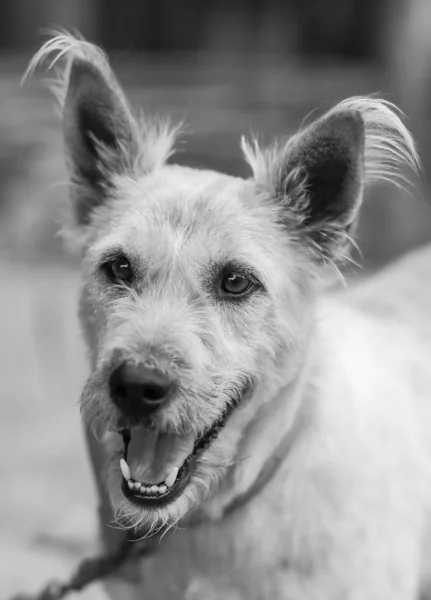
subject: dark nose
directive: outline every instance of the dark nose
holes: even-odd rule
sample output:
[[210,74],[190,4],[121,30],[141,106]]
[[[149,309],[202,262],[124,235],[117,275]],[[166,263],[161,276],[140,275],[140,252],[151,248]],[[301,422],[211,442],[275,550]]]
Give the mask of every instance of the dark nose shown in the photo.
[[168,377],[160,371],[140,364],[123,363],[116,369],[112,373],[110,379],[110,390],[112,399],[126,416],[130,417],[136,421],[154,411],[166,402],[167,398],[172,386]]

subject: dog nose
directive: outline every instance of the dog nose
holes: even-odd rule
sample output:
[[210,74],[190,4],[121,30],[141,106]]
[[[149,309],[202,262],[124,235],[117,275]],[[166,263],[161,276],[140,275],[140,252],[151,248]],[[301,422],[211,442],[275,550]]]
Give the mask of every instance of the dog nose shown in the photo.
[[158,370],[139,364],[123,363],[112,372],[110,379],[110,388],[111,396],[113,400],[125,415],[137,420],[152,412],[165,403],[172,386],[169,378],[165,374]]

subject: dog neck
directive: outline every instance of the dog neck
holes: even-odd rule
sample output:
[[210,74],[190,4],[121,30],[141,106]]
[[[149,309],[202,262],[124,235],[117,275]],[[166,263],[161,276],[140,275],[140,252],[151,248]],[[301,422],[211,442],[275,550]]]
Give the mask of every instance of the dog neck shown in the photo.
[[261,408],[248,426],[239,445],[235,462],[217,493],[205,503],[198,517],[217,521],[228,515],[254,498],[275,475],[278,469],[289,455],[290,451],[301,436],[310,420],[310,399],[306,391],[313,362],[313,345],[310,339],[303,349],[299,351],[298,369],[292,381],[280,389],[272,400],[264,402]]

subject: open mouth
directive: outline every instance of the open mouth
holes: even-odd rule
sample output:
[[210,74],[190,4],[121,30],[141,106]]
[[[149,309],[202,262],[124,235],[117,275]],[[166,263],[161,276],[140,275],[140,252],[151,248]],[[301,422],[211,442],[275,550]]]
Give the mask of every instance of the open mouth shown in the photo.
[[122,491],[131,502],[149,508],[159,508],[172,502],[181,495],[187,484],[193,469],[193,464],[199,456],[209,445],[223,427],[226,421],[239,402],[233,401],[221,416],[204,435],[197,438],[193,434],[183,435],[161,433],[155,430],[138,427],[121,430],[124,442],[124,454],[120,461],[120,466],[123,477]]

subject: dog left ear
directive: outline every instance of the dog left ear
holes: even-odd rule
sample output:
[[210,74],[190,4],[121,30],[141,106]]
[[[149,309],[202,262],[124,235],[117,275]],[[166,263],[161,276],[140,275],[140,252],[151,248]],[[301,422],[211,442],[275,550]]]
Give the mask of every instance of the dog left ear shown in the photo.
[[355,97],[343,101],[326,114],[283,144],[279,143],[265,150],[260,150],[257,143],[251,144],[243,140],[242,147],[247,160],[252,168],[256,185],[263,196],[276,210],[277,220],[285,225],[294,237],[298,237],[313,254],[320,261],[333,261],[346,256],[346,246],[350,239],[349,234],[356,221],[363,194],[364,187],[377,181],[385,181],[404,188],[409,182],[406,168],[416,173],[420,165],[412,137],[400,119],[398,109],[388,101],[363,97]]
[[365,136],[364,122],[359,112],[342,110],[321,118],[289,140],[283,148],[278,147],[258,156],[254,147],[254,156],[250,156],[251,146],[245,146],[246,155],[254,170],[258,184],[269,190],[278,209],[279,219],[288,226],[292,226],[301,239],[305,237],[321,259],[332,258],[342,250],[347,234],[355,219],[362,195],[364,167],[364,146]]
[[301,229],[310,239],[322,258],[330,258],[341,250],[348,233],[355,221],[362,198],[364,178],[364,154],[365,132],[364,122],[359,112],[347,111],[339,111],[317,121],[291,141],[284,168],[280,168],[276,191],[278,198],[283,195],[288,204],[287,209],[295,212],[299,216]]

